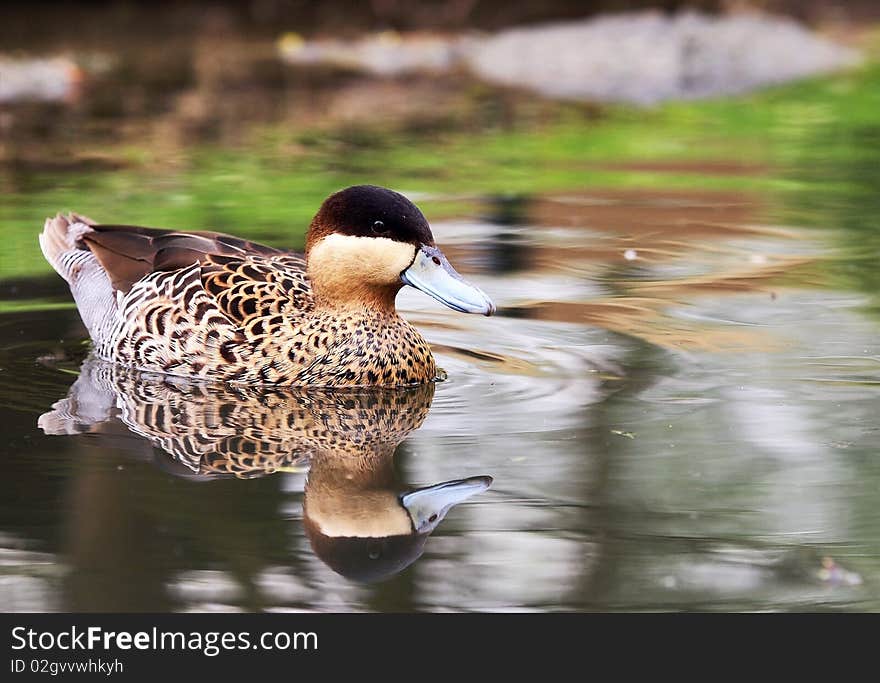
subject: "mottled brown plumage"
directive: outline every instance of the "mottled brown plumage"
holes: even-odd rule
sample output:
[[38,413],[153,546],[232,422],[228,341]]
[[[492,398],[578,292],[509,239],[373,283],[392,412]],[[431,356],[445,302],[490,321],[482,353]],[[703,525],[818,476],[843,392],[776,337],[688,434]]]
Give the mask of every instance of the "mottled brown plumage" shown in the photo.
[[368,386],[401,386],[431,382],[438,374],[430,348],[419,332],[397,314],[393,300],[404,283],[402,275],[418,258],[422,250],[434,247],[433,236],[422,213],[400,194],[370,186],[359,186],[331,195],[311,223],[305,256],[218,233],[191,233],[141,227],[100,225],[77,214],[48,220],[40,239],[45,256],[68,281],[100,358],[154,372],[255,385]]

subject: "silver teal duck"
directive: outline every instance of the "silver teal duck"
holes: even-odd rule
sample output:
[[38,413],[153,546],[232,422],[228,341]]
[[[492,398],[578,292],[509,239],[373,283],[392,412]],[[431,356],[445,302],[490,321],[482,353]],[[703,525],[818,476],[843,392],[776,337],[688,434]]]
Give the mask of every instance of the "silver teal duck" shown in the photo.
[[304,254],[273,248],[224,234],[101,224],[75,214],[48,219],[38,240],[48,262],[67,281],[99,358],[145,371],[251,385],[326,386],[403,386],[431,382],[438,376],[434,358],[425,338],[396,312],[395,297],[404,285],[414,286],[457,311],[491,315],[496,308],[487,295],[461,278],[436,245],[429,224],[420,210],[403,195],[381,187],[362,185],[340,190],[325,200],[309,226]]

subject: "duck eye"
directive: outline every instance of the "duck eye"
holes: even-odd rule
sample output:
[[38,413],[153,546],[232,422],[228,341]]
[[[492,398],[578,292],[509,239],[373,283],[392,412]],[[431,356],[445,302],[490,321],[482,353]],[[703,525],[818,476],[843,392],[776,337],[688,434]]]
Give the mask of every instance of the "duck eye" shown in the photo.
[[386,230],[384,222],[379,219],[372,224],[371,229],[374,234],[385,234],[389,231]]

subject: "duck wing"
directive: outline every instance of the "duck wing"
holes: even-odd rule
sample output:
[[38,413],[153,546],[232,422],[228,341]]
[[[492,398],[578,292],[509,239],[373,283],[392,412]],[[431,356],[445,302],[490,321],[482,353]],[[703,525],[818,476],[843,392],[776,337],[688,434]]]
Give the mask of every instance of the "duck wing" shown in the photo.
[[47,219],[39,239],[44,255],[68,284],[100,358],[155,372],[247,383],[271,383],[282,378],[271,343],[281,327],[292,328],[314,305],[303,256],[219,233],[192,233],[124,225],[101,225],[75,214]]
[[289,311],[306,311],[312,307],[311,289],[305,271],[305,258],[300,254],[274,248],[233,236],[214,232],[190,232],[122,225],[92,225],[79,239],[95,256],[107,274],[115,290],[127,294],[135,284],[153,273],[178,271],[199,264],[203,288],[216,302],[219,309],[231,322],[244,326],[253,319]]

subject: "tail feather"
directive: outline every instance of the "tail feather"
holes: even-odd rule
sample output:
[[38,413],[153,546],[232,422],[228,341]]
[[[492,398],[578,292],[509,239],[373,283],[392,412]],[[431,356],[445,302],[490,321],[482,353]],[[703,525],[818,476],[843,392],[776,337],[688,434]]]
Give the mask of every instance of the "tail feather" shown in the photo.
[[81,240],[82,235],[90,231],[94,222],[87,218],[72,213],[65,216],[58,214],[53,218],[47,218],[42,232],[39,236],[39,242],[45,258],[62,277],[70,283],[75,278],[78,270],[77,265],[88,253],[88,249]]
[[105,271],[82,237],[92,231],[93,221],[83,216],[71,213],[66,216],[60,214],[46,220],[39,241],[44,257],[60,275],[68,282],[81,317],[95,343],[99,348],[108,340],[114,325],[117,310],[116,299],[110,280]]

